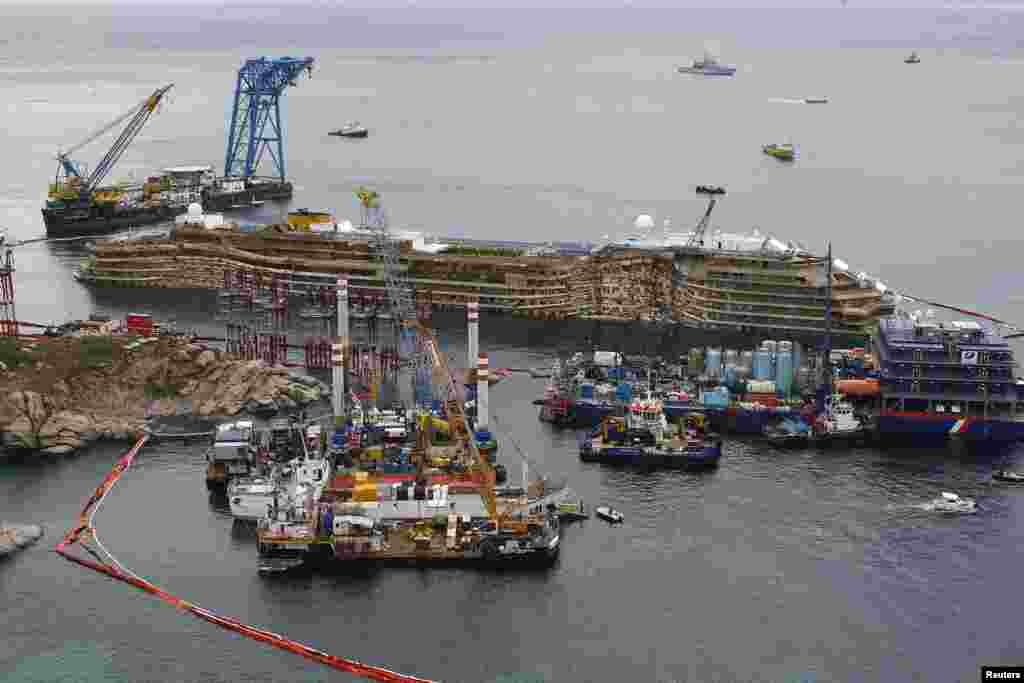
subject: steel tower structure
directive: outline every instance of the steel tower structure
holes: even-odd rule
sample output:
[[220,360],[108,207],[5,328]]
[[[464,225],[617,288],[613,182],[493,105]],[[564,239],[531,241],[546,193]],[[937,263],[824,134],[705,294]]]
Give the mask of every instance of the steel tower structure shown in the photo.
[[280,108],[280,100],[287,86],[295,86],[303,70],[311,75],[314,58],[271,58],[248,59],[238,72],[225,163],[224,176],[249,178],[255,174],[265,152],[269,153],[274,165],[275,175],[284,181],[285,175],[284,142]]

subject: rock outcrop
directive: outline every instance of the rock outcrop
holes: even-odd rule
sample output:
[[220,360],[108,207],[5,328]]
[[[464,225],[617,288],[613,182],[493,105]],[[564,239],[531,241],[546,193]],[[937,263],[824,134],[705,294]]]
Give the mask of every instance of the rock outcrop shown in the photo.
[[50,454],[68,453],[99,439],[134,439],[143,433],[147,419],[188,414],[202,416],[233,416],[243,411],[261,415],[296,409],[316,401],[330,392],[319,380],[259,361],[237,361],[217,351],[176,338],[163,338],[147,344],[132,346],[127,339],[114,338],[110,361],[83,367],[67,360],[80,352],[74,339],[62,338],[38,342],[32,352],[37,359],[36,364],[0,374],[0,394],[10,398],[0,402],[0,443],[4,448],[37,450]]
[[38,525],[9,525],[5,523],[0,523],[0,557],[3,557],[28,546],[39,540],[43,535],[43,528]]

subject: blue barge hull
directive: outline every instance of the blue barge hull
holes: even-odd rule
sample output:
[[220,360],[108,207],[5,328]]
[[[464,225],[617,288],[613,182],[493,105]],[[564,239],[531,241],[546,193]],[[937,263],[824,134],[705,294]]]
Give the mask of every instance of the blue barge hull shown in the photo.
[[1024,440],[1024,421],[1019,421],[973,417],[939,416],[920,413],[900,413],[888,411],[878,417],[878,431],[880,436],[895,438],[925,438],[935,441],[942,441],[952,438],[959,438],[969,441],[984,441],[1008,443]]
[[645,467],[661,467],[677,469],[704,469],[717,467],[723,450],[721,442],[683,449],[677,452],[652,452],[644,448],[610,445],[596,448],[585,441],[581,444],[579,456],[583,462],[598,462],[610,465]]

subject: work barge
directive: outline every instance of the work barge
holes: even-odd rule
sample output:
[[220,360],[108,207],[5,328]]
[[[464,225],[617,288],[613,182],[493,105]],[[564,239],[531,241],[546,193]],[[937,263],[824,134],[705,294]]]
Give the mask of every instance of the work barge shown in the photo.
[[[476,401],[472,412],[466,413],[465,400],[432,331],[419,321],[408,324],[423,343],[423,352],[438,371],[433,379],[437,392],[449,398],[411,409],[380,409],[374,400],[368,405],[352,393],[350,401],[335,393],[335,423],[331,433],[311,425],[298,440],[268,436],[266,443],[279,445],[265,451],[273,493],[271,499],[259,498],[268,510],[256,521],[260,573],[283,572],[300,566],[405,563],[440,563],[548,566],[558,557],[560,548],[559,505],[545,493],[543,479],[527,485],[525,465],[522,489],[497,489],[496,441],[488,428],[489,360],[483,352],[475,358]],[[235,489],[229,484],[228,495],[233,509],[246,510],[245,485]],[[344,384],[344,370],[338,365],[337,390]],[[476,321],[469,319],[470,333],[475,336]]]
[[[422,238],[399,239],[400,265],[414,289],[417,305],[441,309],[463,308],[477,302],[481,312],[537,320],[581,320],[631,323],[676,324],[704,330],[814,341],[823,333],[828,289],[823,259],[793,249],[773,248],[763,237],[747,236],[745,242],[718,240],[714,245],[632,244],[611,245],[582,254],[554,250],[471,249],[423,250]],[[348,278],[354,300],[385,296],[386,288],[381,264],[374,253],[372,240],[361,232],[311,233],[291,230],[288,226],[267,226],[254,233],[231,224],[211,228],[186,223],[174,226],[167,237],[99,242],[81,279],[97,285],[221,289],[233,272],[247,271],[268,281],[275,276],[331,284],[337,276]],[[832,333],[838,340],[862,341],[879,318],[894,312],[894,296],[863,275],[832,268],[831,291]]]

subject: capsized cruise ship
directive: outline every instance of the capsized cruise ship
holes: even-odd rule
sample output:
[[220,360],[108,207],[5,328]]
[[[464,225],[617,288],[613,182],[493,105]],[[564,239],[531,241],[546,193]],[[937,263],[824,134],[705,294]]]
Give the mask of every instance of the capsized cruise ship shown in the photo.
[[[898,299],[884,283],[862,271],[854,273],[846,262],[834,258],[830,269],[827,258],[812,254],[800,245],[754,229],[748,233],[732,233],[710,228],[709,218],[717,197],[713,194],[707,211],[695,229],[684,233],[672,232],[667,223],[659,235],[650,216],[639,216],[635,223],[636,233],[620,242],[611,242],[593,251],[595,297],[601,300],[596,307],[608,314],[629,317],[638,304],[650,303],[656,310],[657,319],[670,319],[701,328],[727,330],[785,338],[816,337],[824,332],[829,275],[831,271],[831,329],[837,336],[866,339],[878,319],[893,313]],[[625,271],[646,271],[639,277],[658,284],[649,292],[619,285]],[[668,270],[669,277],[656,277]]]

